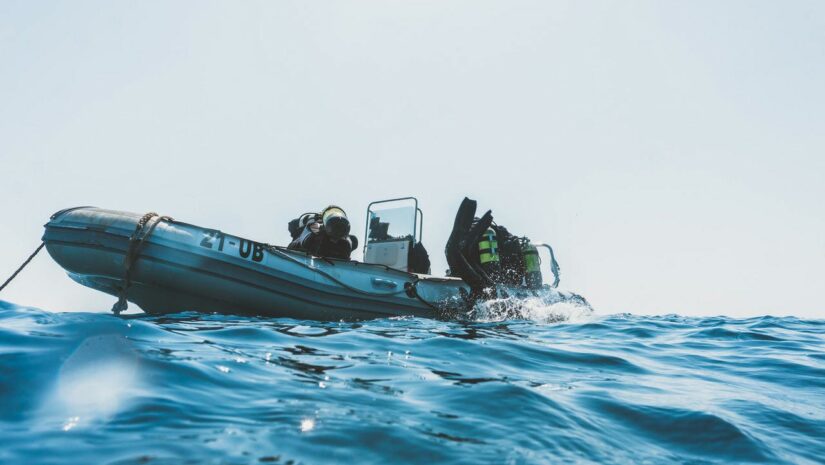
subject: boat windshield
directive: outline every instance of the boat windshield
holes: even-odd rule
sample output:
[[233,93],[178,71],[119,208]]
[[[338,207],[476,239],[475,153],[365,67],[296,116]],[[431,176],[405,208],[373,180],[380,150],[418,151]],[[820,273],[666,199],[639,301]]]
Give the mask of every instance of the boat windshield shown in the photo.
[[416,216],[417,206],[414,199],[400,199],[390,201],[376,202],[370,205],[368,212],[368,219],[366,241],[370,243],[400,240],[405,239],[413,241],[418,240],[416,233]]

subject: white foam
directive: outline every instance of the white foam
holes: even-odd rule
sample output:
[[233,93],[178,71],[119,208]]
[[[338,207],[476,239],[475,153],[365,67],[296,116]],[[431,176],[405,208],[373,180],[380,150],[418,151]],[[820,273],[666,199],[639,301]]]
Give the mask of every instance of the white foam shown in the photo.
[[481,322],[491,322],[517,319],[530,320],[542,323],[582,323],[590,321],[595,317],[593,309],[585,302],[551,289],[539,291],[535,296],[521,298],[511,297],[491,300],[477,303],[473,311],[474,320]]

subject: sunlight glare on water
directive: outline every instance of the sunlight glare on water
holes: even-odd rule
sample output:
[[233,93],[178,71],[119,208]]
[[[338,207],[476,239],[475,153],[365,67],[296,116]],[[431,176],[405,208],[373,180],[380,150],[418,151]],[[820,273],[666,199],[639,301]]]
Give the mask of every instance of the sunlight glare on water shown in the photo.
[[137,356],[133,352],[127,339],[119,335],[110,334],[86,338],[63,363],[58,373],[54,392],[49,396],[43,406],[42,411],[45,416],[57,415],[68,418],[62,427],[65,432],[87,423],[107,419],[113,416],[136,388],[138,383],[138,367]]

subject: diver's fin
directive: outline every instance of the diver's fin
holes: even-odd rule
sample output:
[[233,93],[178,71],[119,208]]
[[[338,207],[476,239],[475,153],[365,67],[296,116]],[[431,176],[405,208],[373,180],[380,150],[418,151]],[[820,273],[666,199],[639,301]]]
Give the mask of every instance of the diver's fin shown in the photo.
[[477,206],[477,202],[465,197],[458,208],[455,219],[454,225],[445,247],[445,253],[452,275],[464,278],[463,272],[466,267],[460,257],[461,252],[459,246],[462,239],[466,234],[472,223]]
[[472,254],[477,252],[477,244],[483,233],[489,228],[492,223],[492,215],[491,210],[488,210],[476,223],[469,228],[463,240],[462,251],[466,257],[472,256]]
[[477,245],[482,235],[492,223],[492,213],[488,210],[469,230],[462,239],[459,245],[460,250],[466,261],[474,272],[480,277],[482,288],[494,288],[494,282],[486,272],[481,268],[479,263],[471,257],[478,253],[477,249]]
[[465,197],[460,205],[455,218],[453,232],[462,235],[468,231],[472,224],[477,208],[477,202],[466,197]]
[[452,275],[459,277],[469,286],[471,290],[467,297],[466,302],[469,307],[477,300],[481,298],[486,299],[495,298],[495,286],[492,280],[471,257],[476,253],[477,244],[481,236],[492,223],[492,212],[488,210],[474,226],[473,222],[478,202],[465,197],[457,212],[453,228],[445,248],[445,253]]

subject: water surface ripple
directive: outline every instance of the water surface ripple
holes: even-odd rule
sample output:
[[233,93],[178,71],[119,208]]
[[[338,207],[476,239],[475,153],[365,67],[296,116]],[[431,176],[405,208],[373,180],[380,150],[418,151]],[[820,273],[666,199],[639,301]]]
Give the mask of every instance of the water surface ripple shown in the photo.
[[450,322],[411,318],[326,323],[285,319],[259,319],[189,313],[160,317],[121,318],[99,313],[52,313],[0,302],[0,464],[48,464],[445,463],[779,463],[812,464],[825,461],[825,321],[767,317],[745,319],[618,315],[576,317],[560,324],[529,320]]

